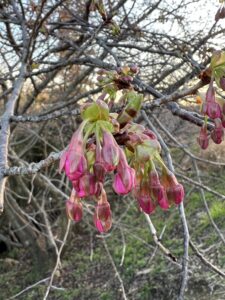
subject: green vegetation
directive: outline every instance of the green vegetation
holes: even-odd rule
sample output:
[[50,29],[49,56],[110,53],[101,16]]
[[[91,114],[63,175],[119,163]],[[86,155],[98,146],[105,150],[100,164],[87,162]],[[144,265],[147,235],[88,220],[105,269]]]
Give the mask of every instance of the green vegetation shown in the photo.
[[[135,202],[127,199],[118,199],[114,206],[115,213],[123,226],[122,229],[115,224],[111,234],[106,237],[106,243],[124,284],[127,293],[131,299],[166,299],[169,291],[171,298],[175,297],[179,283],[179,269],[170,263],[159,250],[154,254],[155,245],[144,217],[137,209]],[[83,223],[74,226],[69,241],[62,259],[62,268],[54,281],[55,286],[64,288],[64,290],[52,290],[48,299],[78,299],[95,299],[104,300],[121,299],[121,289],[120,284],[101,240],[91,228],[93,234],[92,247],[93,255],[91,261],[90,233]],[[6,254],[0,265],[0,277],[1,299],[6,299],[35,282],[32,267],[32,260],[27,250],[14,249]],[[220,241],[215,233],[205,212],[203,203],[197,190],[193,190],[185,201],[186,212],[189,223],[191,238],[198,241],[200,237],[205,249]],[[151,217],[159,236],[165,224],[166,228],[163,236],[162,242],[177,258],[181,262],[183,250],[182,229],[177,209],[173,206],[168,212],[164,212],[159,209]],[[207,191],[206,197],[213,219],[222,229],[225,225],[225,206],[223,202],[218,200]],[[191,282],[192,288],[199,288],[199,281],[201,293],[196,292],[200,299],[208,289],[206,277],[212,273],[205,268],[203,273],[196,272],[192,277]],[[19,299],[42,299],[47,285],[42,284],[21,295]],[[221,255],[216,259],[216,264],[222,267],[225,263],[225,255],[220,248]],[[215,184],[218,191],[225,193],[223,184],[218,180]],[[191,295],[187,291],[187,299],[193,299]],[[124,247],[125,251],[123,264],[121,265]],[[17,274],[21,275],[18,281]],[[23,264],[25,258],[27,264]],[[46,276],[50,275],[50,269]],[[122,213],[127,210],[126,214]]]

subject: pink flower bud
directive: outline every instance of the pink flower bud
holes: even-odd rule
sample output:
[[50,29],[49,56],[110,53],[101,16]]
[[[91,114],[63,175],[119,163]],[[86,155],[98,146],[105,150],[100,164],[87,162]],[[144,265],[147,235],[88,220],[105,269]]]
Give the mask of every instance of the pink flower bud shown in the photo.
[[117,148],[119,149],[119,163],[117,167],[117,173],[114,178],[113,184],[113,188],[116,193],[119,194],[123,194],[121,195],[127,194],[134,188],[135,184],[135,170],[128,165],[125,154],[121,148]]
[[85,174],[76,181],[73,181],[73,186],[76,191],[77,196],[81,198],[95,195],[97,191],[97,187],[96,183],[95,176],[90,174]]
[[115,169],[119,162],[119,147],[116,142],[114,138],[110,132],[104,131],[103,135],[103,139],[102,156],[107,166],[108,171],[111,171]]
[[214,142],[214,143],[219,144],[222,142],[224,134],[224,132],[221,120],[220,119],[216,119],[215,122],[215,127],[212,131],[211,133],[211,137]]
[[150,191],[148,185],[149,184],[142,184],[139,188],[137,187],[135,192],[135,196],[138,202],[140,207],[144,212],[148,214],[152,213],[155,209],[156,206],[155,205],[150,196]]
[[104,101],[99,98],[96,102],[100,108],[101,110],[102,108],[104,113],[104,110],[108,112],[109,110],[108,104]]
[[123,169],[122,169],[115,175],[113,183],[113,187],[114,191],[118,194],[124,195],[127,194],[134,188],[135,184],[135,170],[128,166]]
[[209,102],[215,102],[216,98],[215,100],[215,90],[213,86],[213,82],[210,82],[206,95],[206,100],[207,104]]
[[166,191],[168,199],[170,202],[174,202],[177,206],[178,205],[183,201],[184,197],[184,189],[182,185],[180,184],[175,184],[177,185],[173,185],[167,188]]
[[70,143],[67,150],[63,152],[63,153],[60,159],[60,168],[59,166],[60,172],[63,168],[64,169],[66,174],[69,178],[71,181],[76,180],[83,175],[87,168],[87,163],[86,159],[84,155],[83,134],[83,130],[86,123],[84,121],[75,132],[73,135]]
[[66,201],[66,210],[68,218],[76,222],[79,222],[82,218],[83,213],[82,204],[79,198],[75,197],[71,197],[70,199]]
[[128,76],[124,76],[120,78],[120,80],[126,83],[132,82],[133,80],[133,78],[132,77],[127,75]]
[[138,65],[133,64],[128,67],[130,67],[130,71],[135,74],[138,73],[139,69],[137,66]]
[[203,126],[200,130],[200,133],[198,138],[197,139],[198,144],[199,144],[202,149],[206,149],[207,148],[209,144],[209,140],[207,132],[207,128],[204,124]]
[[104,181],[105,175],[107,170],[103,163],[99,162],[95,162],[94,166],[93,167],[94,173],[96,180],[96,181],[101,182],[103,183]]
[[155,206],[152,201],[149,195],[139,195],[141,196],[137,197],[138,202],[140,206],[140,207],[145,213],[150,214],[155,210]]
[[74,154],[74,156],[71,160],[69,155],[67,159],[66,158],[65,167],[65,172],[68,178],[72,181],[79,179],[85,172],[87,168],[87,162],[85,157],[83,156],[79,156],[78,154]]
[[110,205],[108,201],[107,200],[106,194],[104,189],[103,188],[101,196],[95,209],[94,218],[94,223],[99,232],[105,232],[109,231],[112,225],[112,218],[111,214]]
[[207,103],[207,107],[206,110],[207,108],[206,114],[210,117],[208,118],[214,119],[223,117],[222,116],[222,114],[221,109],[218,103],[214,102],[209,102]]
[[161,208],[166,210],[167,209],[169,208],[169,205],[165,189],[160,183],[160,181],[158,175],[156,171],[151,171],[149,175],[149,183],[151,195],[158,203]]
[[103,82],[104,82],[105,77],[103,76],[97,76],[97,80],[102,83]]
[[206,96],[206,102],[203,106],[203,113],[207,115],[212,119],[221,118],[222,116],[222,114],[221,109],[219,105],[216,101],[215,94],[215,90],[213,86],[213,83],[211,82],[207,91]]
[[183,201],[184,197],[184,189],[182,185],[178,183],[178,182],[175,176],[172,172],[168,172],[164,170],[164,171],[161,178],[162,184],[166,190],[167,197],[170,203],[173,202],[178,205],[179,204]]

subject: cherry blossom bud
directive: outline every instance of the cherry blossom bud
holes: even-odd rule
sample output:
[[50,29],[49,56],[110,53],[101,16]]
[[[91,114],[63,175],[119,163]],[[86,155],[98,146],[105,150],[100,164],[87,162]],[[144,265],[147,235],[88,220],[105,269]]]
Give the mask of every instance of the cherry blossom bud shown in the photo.
[[180,184],[175,184],[177,185],[173,185],[167,188],[166,191],[168,199],[170,202],[174,202],[177,206],[178,205],[183,201],[184,197],[184,189],[182,185]]
[[119,163],[117,169],[117,173],[114,178],[113,184],[113,188],[116,193],[119,194],[123,194],[121,195],[127,194],[134,188],[135,184],[135,170],[128,165],[125,154],[121,148],[117,148],[119,149]]
[[198,144],[199,144],[202,149],[206,149],[208,147],[209,143],[209,138],[207,132],[207,127],[206,125],[202,125],[204,126],[200,129],[200,133],[198,138],[197,139]]
[[159,205],[162,209],[167,210],[169,207],[169,205],[166,192],[164,187],[160,184],[159,185],[151,186],[151,192],[153,196],[157,201]]
[[207,115],[212,119],[221,118],[222,116],[221,108],[220,107],[218,103],[214,102],[211,102],[207,103]]
[[105,176],[107,170],[104,164],[104,163],[99,162],[95,162],[94,167],[93,165],[94,174],[96,178],[96,181],[102,182],[103,184]]
[[140,187],[139,188],[137,187],[135,192],[135,196],[138,202],[140,207],[145,213],[150,214],[154,211],[156,206],[155,205],[150,196],[150,191],[148,185],[148,183],[142,183]]
[[149,175],[149,184],[151,195],[157,202],[160,206],[161,208],[166,210],[167,209],[169,208],[169,205],[165,189],[161,184],[159,178],[159,177],[156,171],[151,171]]
[[215,119],[215,127],[212,131],[211,133],[211,137],[214,142],[214,143],[219,144],[222,142],[224,134],[223,126],[221,120],[219,119]]
[[162,184],[166,190],[167,197],[170,203],[173,202],[178,205],[179,204],[183,201],[184,197],[184,189],[182,185],[178,183],[178,182],[174,174],[173,173],[166,170],[163,170],[163,173],[161,179]]
[[98,104],[99,108],[101,108],[103,110],[102,113],[105,111],[107,111],[108,113],[109,109],[108,104],[104,101],[100,99],[99,99],[95,102]]
[[94,175],[89,174],[85,174],[76,181],[73,181],[73,186],[76,191],[77,196],[81,198],[89,196],[92,196],[96,194],[97,190],[96,180]]
[[206,102],[203,106],[203,113],[209,116],[209,118],[214,119],[223,117],[222,116],[222,114],[221,109],[219,105],[216,101],[215,96],[215,90],[213,86],[213,83],[211,82],[207,91],[206,96]]
[[150,214],[155,210],[155,206],[152,201],[149,195],[148,195],[143,194],[138,197],[137,198],[139,204],[141,209],[145,212],[145,213]]
[[138,65],[133,64],[128,67],[130,67],[130,71],[135,74],[138,73],[139,69],[137,66]]
[[122,169],[115,175],[113,183],[113,187],[114,191],[118,194],[124,195],[129,193],[133,188],[135,185],[135,170],[128,166],[127,166],[123,169]]
[[114,138],[110,132],[104,131],[103,136],[103,137],[102,156],[104,160],[104,161],[107,165],[107,168],[111,170],[110,171],[115,169],[118,164],[119,160],[119,147],[116,142]]
[[97,79],[100,83],[103,83],[105,78],[104,76],[98,76]]
[[94,218],[94,223],[99,232],[101,232],[101,233],[109,231],[112,225],[112,218],[111,214],[110,205],[108,201],[107,202],[107,197],[104,189],[102,189],[102,192],[99,200],[97,205],[95,209]]
[[76,180],[83,175],[87,168],[87,163],[86,159],[84,155],[84,151],[83,130],[86,123],[87,122],[82,122],[82,123],[73,135],[73,136],[67,150],[63,152],[63,153],[60,159],[60,168],[59,166],[60,172],[63,168],[64,169],[66,174],[69,178],[71,181]]
[[215,90],[213,86],[213,81],[211,81],[208,88],[206,95],[206,102],[215,102]]
[[125,81],[123,82],[129,83],[133,81],[133,77],[126,75],[128,76],[124,76],[119,79],[123,81]]
[[76,222],[78,222],[82,219],[83,211],[82,204],[79,198],[75,196],[73,196],[68,200],[66,202],[66,210],[68,218]]
[[[74,159],[72,160],[67,159],[65,163],[65,172],[68,178],[72,181],[79,179],[85,172],[87,168],[87,162],[85,157],[74,154]],[[77,159],[77,161],[74,160]]]

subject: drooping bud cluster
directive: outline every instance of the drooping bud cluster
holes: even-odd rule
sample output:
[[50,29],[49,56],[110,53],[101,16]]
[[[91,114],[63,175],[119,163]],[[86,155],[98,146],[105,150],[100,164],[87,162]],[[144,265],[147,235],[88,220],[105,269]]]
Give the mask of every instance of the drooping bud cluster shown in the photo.
[[[205,116],[205,120],[203,126],[200,131],[200,134],[197,140],[199,144],[202,149],[206,149],[209,144],[210,136],[214,143],[219,144],[222,142],[224,136],[225,120],[225,102],[222,98],[216,97],[215,89],[213,83],[215,78],[217,86],[224,90],[225,90],[225,52],[220,51],[216,51],[213,55],[211,61],[210,67],[212,75],[205,97],[204,101],[201,106],[201,113]],[[209,118],[214,124],[214,129],[208,134],[207,128],[207,124]]]
[[171,204],[180,204],[184,197],[184,191],[183,186],[179,184],[174,174],[169,171],[165,165],[160,155],[161,148],[156,136],[151,130],[147,129],[140,125],[136,124],[127,124],[124,129],[127,131],[129,138],[125,143],[126,147],[125,150],[131,165],[135,170],[136,174],[136,181],[134,190],[134,194],[142,211],[149,214],[153,212],[158,205],[164,210],[168,209]]
[[[106,232],[111,228],[112,222],[112,216],[110,207],[104,187],[105,178],[110,174],[113,178],[112,188],[118,195],[125,195],[132,192],[136,198],[141,210],[150,214],[159,206],[163,209],[168,209],[171,203],[179,204],[184,199],[184,193],[183,186],[177,182],[176,177],[167,169],[160,156],[160,145],[155,135],[152,131],[132,122],[140,109],[143,96],[134,91],[131,85],[133,79],[131,74],[135,75],[138,70],[136,66],[131,66],[122,68],[116,72],[108,72],[101,70],[100,74],[104,75],[101,81],[104,85],[104,90],[96,102],[86,105],[81,108],[81,116],[83,121],[73,135],[70,143],[62,155],[60,162],[60,170],[64,170],[73,187],[70,199],[67,201],[66,206],[68,217],[77,222],[81,220],[82,216],[82,198],[92,198],[96,203],[94,215],[94,223],[99,232]],[[116,93],[119,89],[122,90],[125,107],[119,114],[109,112],[109,107],[106,102],[107,100],[111,101],[112,91]],[[130,76],[132,80],[128,78],[124,79],[125,76]],[[124,83],[126,88],[120,86]]]

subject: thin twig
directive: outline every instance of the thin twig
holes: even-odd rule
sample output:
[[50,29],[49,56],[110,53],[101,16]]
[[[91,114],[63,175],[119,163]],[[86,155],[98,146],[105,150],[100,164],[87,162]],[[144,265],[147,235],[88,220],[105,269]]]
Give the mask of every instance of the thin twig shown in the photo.
[[27,287],[15,295],[7,299],[8,300],[14,299],[18,297],[29,290],[39,285],[40,284],[45,282],[49,280],[50,278],[50,276],[37,282]]
[[[204,190],[201,188],[199,188],[200,194],[206,210],[208,216],[211,223],[219,237],[225,246],[225,239],[223,235],[218,227],[214,221],[212,217],[206,200]],[[193,163],[196,173],[198,182],[201,183],[201,180],[197,163],[193,158]]]
[[105,249],[112,265],[115,272],[115,275],[118,279],[120,283],[121,288],[123,297],[124,300],[128,300],[123,282],[123,281],[118,271],[115,263],[109,250],[106,242],[104,238],[105,237],[102,237],[102,241]]
[[121,267],[123,265],[125,257],[126,249],[126,243],[124,233],[122,228],[120,226],[120,230],[122,238],[123,245],[122,254],[120,265]]
[[224,278],[225,278],[225,273],[219,269],[219,268],[215,266],[206,259],[194,244],[192,241],[193,240],[189,240],[189,242],[190,246],[196,255],[198,257],[199,257],[202,262],[211,269],[218,274]]
[[144,214],[148,224],[155,243],[165,255],[169,258],[174,262],[177,262],[177,258],[163,245],[157,235],[157,232],[153,224],[149,215],[145,213],[146,214]]
[[46,300],[49,294],[50,290],[51,289],[55,274],[59,267],[60,263],[60,258],[61,254],[66,242],[69,232],[71,224],[71,220],[68,220],[66,231],[61,245],[58,251],[58,253],[56,263],[53,271],[51,275],[50,281],[47,288],[45,295],[44,294],[43,300]]

